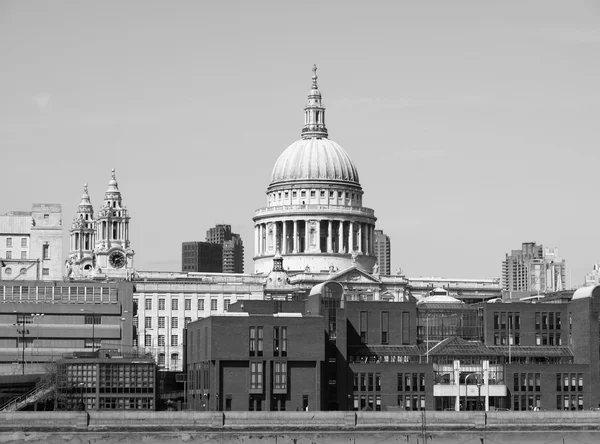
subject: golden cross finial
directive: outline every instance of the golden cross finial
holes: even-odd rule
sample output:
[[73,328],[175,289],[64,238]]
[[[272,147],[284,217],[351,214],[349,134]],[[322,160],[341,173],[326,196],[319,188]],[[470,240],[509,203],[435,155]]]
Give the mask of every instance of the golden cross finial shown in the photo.
[[313,89],[317,89],[317,78],[318,78],[316,73],[317,71],[317,67],[315,63],[313,66],[313,74],[312,78],[313,82]]
[[115,170],[114,167],[111,171],[112,175],[112,179],[115,180],[116,180]]

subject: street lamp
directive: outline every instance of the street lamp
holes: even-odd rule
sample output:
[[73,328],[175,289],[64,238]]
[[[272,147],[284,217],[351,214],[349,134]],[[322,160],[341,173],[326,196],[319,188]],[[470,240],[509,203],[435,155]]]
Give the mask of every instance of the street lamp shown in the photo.
[[83,390],[85,386],[86,385],[82,382],[81,381],[78,385],[80,392],[80,404],[79,409],[80,411],[84,411],[85,409],[85,405],[83,397]]
[[482,410],[481,397],[481,390],[482,382],[480,378],[477,379],[478,394],[478,398],[477,402],[478,406],[477,410]]
[[[25,321],[24,314],[15,310],[14,312],[17,316],[17,323],[13,324],[17,326],[21,325],[21,329],[17,329],[18,334],[21,334],[22,338],[22,374],[25,375],[25,357],[24,359],[25,352],[25,333],[29,334],[29,330],[25,328]],[[21,317],[19,320],[19,316]]]

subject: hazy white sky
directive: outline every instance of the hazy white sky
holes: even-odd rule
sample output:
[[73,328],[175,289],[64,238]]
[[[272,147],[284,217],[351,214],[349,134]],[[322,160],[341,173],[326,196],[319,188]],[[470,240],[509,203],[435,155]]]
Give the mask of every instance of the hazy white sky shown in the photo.
[[179,270],[181,241],[204,240],[205,231],[216,223],[229,223],[245,240],[246,271],[252,271],[254,209],[264,206],[271,170],[279,154],[300,135],[313,62],[319,66],[319,84],[326,107],[329,136],[344,147],[358,167],[366,206],[376,209],[377,225],[392,238],[392,268],[402,267],[408,276],[499,277],[504,254],[527,240],[558,248],[569,264],[574,285],[599,261],[597,179],[600,109],[600,7],[597,1],[360,1],[238,1],[53,1],[0,0],[0,145],[2,168],[1,212],[29,209],[32,202],[61,202],[66,236],[86,181],[96,209],[100,205],[113,167],[132,218],[131,237],[139,270]]

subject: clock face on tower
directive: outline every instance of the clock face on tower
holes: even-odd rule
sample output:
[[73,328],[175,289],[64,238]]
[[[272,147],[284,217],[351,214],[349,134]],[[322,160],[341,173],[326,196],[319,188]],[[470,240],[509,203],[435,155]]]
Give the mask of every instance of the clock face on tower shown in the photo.
[[116,252],[111,253],[109,257],[109,261],[110,265],[114,268],[122,268],[125,264],[126,260],[124,254],[118,251],[114,251]]

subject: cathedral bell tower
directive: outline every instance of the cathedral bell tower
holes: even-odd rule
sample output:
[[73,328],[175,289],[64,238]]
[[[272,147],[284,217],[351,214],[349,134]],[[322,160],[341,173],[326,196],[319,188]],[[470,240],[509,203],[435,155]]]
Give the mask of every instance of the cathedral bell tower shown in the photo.
[[134,251],[130,248],[129,233],[129,216],[127,208],[122,205],[122,199],[115,176],[114,168],[104,198],[104,202],[96,217],[96,244],[94,250],[95,268],[95,275],[116,278],[128,278],[133,270],[133,261]]
[[72,275],[79,277],[89,277],[94,271],[93,252],[95,241],[95,225],[93,209],[88,192],[88,185],[84,183],[84,191],[81,197],[77,213],[72,223],[70,230],[70,247],[69,258],[65,266],[65,275],[68,277]]

